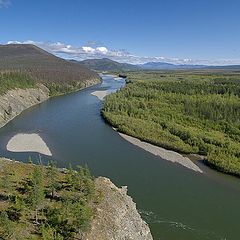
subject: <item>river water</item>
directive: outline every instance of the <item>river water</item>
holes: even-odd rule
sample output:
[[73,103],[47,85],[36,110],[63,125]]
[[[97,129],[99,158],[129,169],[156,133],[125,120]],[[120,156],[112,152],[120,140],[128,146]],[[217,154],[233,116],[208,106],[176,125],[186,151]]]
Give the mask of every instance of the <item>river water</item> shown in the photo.
[[[38,133],[45,141],[53,154],[52,158],[56,161],[59,167],[74,166],[87,164],[95,176],[107,176],[118,186],[127,185],[129,194],[137,204],[137,207],[143,218],[147,221],[155,240],[240,240],[240,179],[219,173],[200,165],[205,173],[201,174],[161,159],[129,143],[122,138],[104,122],[100,115],[101,101],[96,97],[91,95],[91,92],[105,90],[114,91],[124,86],[124,80],[115,80],[110,76],[105,76],[102,83],[87,89],[67,95],[54,98],[25,111],[0,130],[0,155],[10,158],[28,162],[29,156],[36,162],[40,155],[33,153],[14,153],[6,151],[6,145],[9,139],[17,133]],[[46,161],[50,158],[41,156],[42,161]]]

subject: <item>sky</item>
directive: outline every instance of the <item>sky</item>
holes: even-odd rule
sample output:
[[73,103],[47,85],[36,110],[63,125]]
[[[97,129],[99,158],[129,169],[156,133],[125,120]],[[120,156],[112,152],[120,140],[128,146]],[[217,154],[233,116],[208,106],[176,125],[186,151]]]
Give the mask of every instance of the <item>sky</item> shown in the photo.
[[107,57],[122,62],[136,63],[155,62],[167,62],[179,64],[202,64],[217,65],[240,64],[240,0],[112,0],[0,0],[0,44],[15,43],[33,43],[59,56],[72,59],[80,60],[88,58],[98,58]]

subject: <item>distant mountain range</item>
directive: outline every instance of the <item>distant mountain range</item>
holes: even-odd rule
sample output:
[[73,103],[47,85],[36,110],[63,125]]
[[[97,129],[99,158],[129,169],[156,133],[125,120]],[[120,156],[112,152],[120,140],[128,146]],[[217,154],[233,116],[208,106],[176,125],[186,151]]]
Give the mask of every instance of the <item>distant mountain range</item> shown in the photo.
[[[115,71],[146,70],[182,70],[207,69],[212,70],[216,69],[229,70],[240,70],[240,65],[222,66],[218,66],[196,65],[187,65],[182,64],[182,65],[173,64],[165,62],[149,62],[144,64],[134,65],[125,63],[121,63],[111,60],[107,58],[102,58],[104,59],[88,59],[83,61],[77,62],[91,69],[98,71]],[[78,61],[72,60],[70,60],[76,62]]]
[[177,65],[169,63],[163,62],[149,62],[141,65],[137,65],[139,66],[143,69],[148,70],[166,70],[183,69],[199,69],[207,67],[208,66],[202,65]]

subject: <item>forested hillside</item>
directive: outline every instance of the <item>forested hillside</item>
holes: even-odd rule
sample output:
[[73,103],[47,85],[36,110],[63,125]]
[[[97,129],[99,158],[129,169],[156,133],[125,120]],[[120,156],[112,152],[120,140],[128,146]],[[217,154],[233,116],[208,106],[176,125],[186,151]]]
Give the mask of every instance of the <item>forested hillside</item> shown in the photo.
[[26,82],[33,84],[42,83],[48,87],[52,95],[55,95],[79,89],[89,85],[89,82],[99,81],[99,77],[98,74],[81,65],[64,60],[53,55],[33,45],[15,44],[9,45],[0,45],[0,69],[1,77],[0,75],[1,86],[5,89],[16,87],[27,87]]
[[0,190],[1,194],[0,209],[0,239],[6,240],[9,239],[36,239],[52,240],[75,239],[82,239],[82,235],[89,228],[94,212],[94,203],[96,206],[99,196],[96,192],[94,180],[87,168],[79,168],[78,172],[71,169],[60,171],[52,162],[46,167],[40,165],[26,164],[0,159]]
[[104,118],[120,131],[156,145],[184,153],[193,153],[205,155],[209,164],[221,171],[240,176],[240,75],[236,73],[227,73],[173,72],[169,73],[159,72],[142,72],[138,73],[128,73],[128,82],[130,82],[125,88],[112,95],[106,97],[102,111]]
[[79,63],[89,68],[89,69],[93,69],[97,71],[122,71],[137,70],[141,68],[139,66],[125,63],[120,63],[107,58],[103,58],[101,59],[87,59],[80,62]]

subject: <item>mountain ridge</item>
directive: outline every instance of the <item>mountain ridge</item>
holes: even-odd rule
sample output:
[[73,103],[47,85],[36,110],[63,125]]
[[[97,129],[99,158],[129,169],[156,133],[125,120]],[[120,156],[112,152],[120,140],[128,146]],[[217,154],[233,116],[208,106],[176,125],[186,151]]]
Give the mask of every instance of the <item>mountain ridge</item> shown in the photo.
[[79,63],[85,66],[96,71],[107,71],[116,70],[120,71],[129,70],[136,70],[139,68],[136,66],[131,64],[125,63],[120,63],[116,61],[114,61],[108,58],[104,58],[100,59],[88,59],[81,61],[77,62],[79,61],[71,60]]
[[206,70],[222,70],[240,70],[240,65],[215,66],[204,65],[196,64],[176,64],[165,62],[149,62],[142,64],[135,64],[137,65],[126,63],[121,63],[107,58],[104,58],[100,59],[87,59],[82,61],[70,60],[76,62],[96,71],[125,71],[146,70],[197,70],[201,69]]
[[0,71],[23,71],[28,73],[32,76],[38,81],[43,82],[55,82],[63,84],[67,84],[73,82],[80,82],[84,83],[89,80],[96,79],[100,79],[97,73],[81,65],[67,61],[67,60],[60,58],[34,45],[28,44],[9,44],[7,45],[0,45]]

